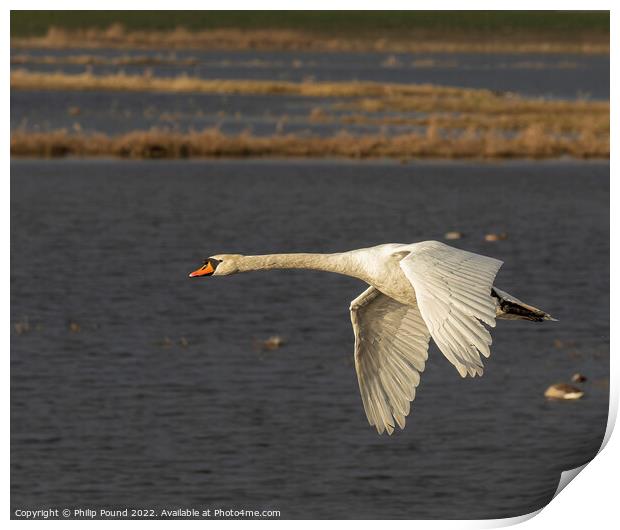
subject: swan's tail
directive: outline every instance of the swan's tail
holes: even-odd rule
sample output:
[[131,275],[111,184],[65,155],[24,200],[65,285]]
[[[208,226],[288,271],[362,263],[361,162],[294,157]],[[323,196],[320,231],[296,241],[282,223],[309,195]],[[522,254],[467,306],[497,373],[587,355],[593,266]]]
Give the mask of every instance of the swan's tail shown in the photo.
[[503,319],[542,321],[548,320],[555,321],[557,320],[547,313],[537,308],[524,303],[515,297],[493,286],[491,293],[493,297],[497,299],[496,314],[496,318]]

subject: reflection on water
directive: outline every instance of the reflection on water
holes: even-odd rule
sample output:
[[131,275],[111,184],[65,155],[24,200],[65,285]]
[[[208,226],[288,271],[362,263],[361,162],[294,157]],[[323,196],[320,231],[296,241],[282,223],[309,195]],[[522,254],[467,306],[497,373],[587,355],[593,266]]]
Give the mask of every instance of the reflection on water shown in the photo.
[[[343,129],[345,125],[339,120],[328,123],[314,123],[311,118],[313,109],[327,108],[334,117],[343,114],[331,109],[335,101],[310,97],[269,95],[156,94],[152,93],[15,91],[11,96],[11,129],[21,128],[34,131],[47,131],[65,128],[74,132],[117,134],[154,128],[186,132],[208,128],[217,128],[227,134],[238,134],[250,130],[254,135],[297,134],[305,132],[315,135],[332,135]],[[357,126],[347,124],[346,129],[356,133],[375,133],[381,128],[377,126]],[[413,128],[409,126],[399,127],[388,127],[390,131],[410,132]],[[399,113],[400,117],[415,116],[415,113]]]
[[[606,427],[609,367],[609,164],[601,163],[422,164],[314,162],[124,162],[67,160],[59,162],[20,161],[12,163],[11,207],[11,483],[13,507],[211,507],[280,509],[283,517],[470,518],[515,516],[540,508],[553,495],[561,472],[594,457]],[[405,432],[381,437],[365,421],[352,360],[353,341],[348,312],[349,302],[365,288],[358,280],[318,272],[276,271],[193,281],[186,276],[204,257],[220,252],[338,251],[381,243],[439,239],[450,229],[465,233],[454,245],[505,260],[497,285],[560,318],[558,323],[498,322],[484,378],[462,379],[434,345]],[[588,376],[583,400],[571,403],[547,403],[542,395],[548,384],[567,380],[577,371]],[[282,348],[257,353],[255,343],[276,334],[287,338]],[[487,232],[508,233],[505,241],[484,242]]]
[[[287,52],[219,52],[181,51],[170,53],[159,51],[132,50],[13,50],[13,60],[21,63],[12,66],[30,71],[63,72],[71,74],[89,72],[99,75],[127,74],[143,76],[176,77],[186,75],[199,78],[236,80],[311,81],[370,81],[380,83],[417,83],[469,88],[483,88],[502,93],[506,92],[545,98],[586,98],[607,100],[609,96],[609,57],[596,55],[464,54],[299,53]],[[341,107],[351,99],[289,96],[278,94],[265,95],[91,91],[64,91],[14,90],[11,95],[11,130],[46,132],[63,129],[76,134],[102,133],[116,135],[138,130],[156,129],[179,132],[216,128],[226,135],[238,135],[247,132],[255,136],[291,135],[334,136],[345,130],[350,134],[385,136],[425,132],[427,127],[418,120],[427,117],[428,109],[422,108],[417,112],[385,112]],[[62,63],[63,56],[68,61],[94,61],[94,65]]]

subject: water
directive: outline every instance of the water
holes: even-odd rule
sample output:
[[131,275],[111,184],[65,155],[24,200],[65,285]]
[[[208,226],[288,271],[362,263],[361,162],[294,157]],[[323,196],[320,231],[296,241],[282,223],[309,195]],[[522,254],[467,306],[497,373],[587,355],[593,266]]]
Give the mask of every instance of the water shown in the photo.
[[[339,112],[332,109],[334,101],[321,98],[276,95],[242,95],[123,93],[118,92],[19,91],[11,93],[11,127],[35,131],[47,131],[65,128],[77,132],[103,132],[111,135],[153,128],[186,132],[216,127],[225,134],[238,134],[250,130],[254,135],[295,134],[305,133],[324,136],[336,134],[344,128],[354,133],[379,133],[381,126],[353,126],[336,121],[331,123],[313,123],[309,117],[313,109],[320,108],[336,116],[352,111]],[[410,126],[386,127],[388,132],[410,132],[416,128]],[[80,109],[79,116],[72,116],[69,111],[73,106]],[[400,117],[415,116],[415,113],[399,113]]]
[[[517,162],[496,164],[297,161],[150,162],[13,160],[11,182],[11,319],[11,406],[11,509],[55,507],[277,509],[287,518],[476,518],[517,516],[543,507],[554,493],[561,471],[591,460],[600,446],[607,422],[609,361],[609,163]],[[391,437],[377,435],[364,416],[352,360],[353,340],[347,305],[365,288],[358,280],[320,272],[280,271],[195,280],[186,277],[207,255],[225,252],[337,251],[382,243],[440,239],[447,230],[462,230],[467,236],[454,245],[505,260],[496,285],[560,318],[559,323],[499,322],[483,379],[462,379],[433,344],[406,430]],[[542,397],[548,384],[568,380],[576,370],[588,376],[582,401],[552,404]],[[258,353],[253,341],[280,333],[288,342],[279,350]],[[484,243],[484,233],[507,231],[506,241]]]
[[[299,82],[304,80],[325,81],[369,81],[381,83],[427,83],[450,86],[480,88],[544,98],[586,98],[607,100],[609,96],[609,56],[592,55],[470,54],[424,54],[249,52],[218,52],[180,51],[172,54],[161,51],[127,50],[31,50],[13,55],[47,56],[86,55],[109,59],[132,56],[152,56],[173,62],[165,65],[143,66],[44,64],[31,63],[14,67],[37,71],[81,73],[87,70],[99,75],[116,73],[141,74],[147,71],[156,76],[178,76],[184,74],[201,78],[278,80]],[[417,119],[425,115],[419,112],[379,112],[368,114],[342,105],[351,104],[351,99],[289,96],[279,94],[263,95],[231,95],[172,93],[140,93],[108,91],[33,91],[12,91],[11,98],[11,128],[36,132],[63,129],[76,133],[103,133],[115,135],[137,130],[157,129],[184,132],[215,127],[228,136],[249,132],[256,136],[287,134],[321,136],[333,136],[344,130],[353,135],[393,135],[424,132],[425,128],[417,125],[387,125],[380,123],[384,117]],[[360,114],[380,120],[374,124],[352,124],[342,117]],[[331,118],[324,121],[312,114],[317,111]],[[196,61],[194,66],[183,65],[186,60]]]
[[[13,55],[73,56],[84,55],[106,58],[137,56],[151,56],[172,60],[171,64],[144,66],[125,65],[120,67],[113,65],[30,64],[12,66],[35,71],[81,73],[88,70],[98,75],[116,73],[119,69],[128,74],[143,74],[146,68],[156,76],[177,76],[183,74],[203,78],[280,80],[297,82],[308,80],[329,82],[358,80],[388,83],[424,83],[515,92],[528,96],[572,99],[580,97],[608,100],[610,92],[609,56],[581,54],[482,54],[460,53],[451,54],[335,53],[306,52],[210,51],[176,51],[172,54],[167,50],[121,50],[74,49],[70,50],[13,50]],[[182,60],[192,60],[193,65],[184,64]]]

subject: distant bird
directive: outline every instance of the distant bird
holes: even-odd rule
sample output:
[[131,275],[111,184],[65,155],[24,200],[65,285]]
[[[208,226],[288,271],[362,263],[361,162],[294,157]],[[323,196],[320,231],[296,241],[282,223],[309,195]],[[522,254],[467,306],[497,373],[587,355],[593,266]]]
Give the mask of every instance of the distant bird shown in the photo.
[[379,434],[386,431],[391,435],[397,423],[402,430],[427,360],[430,336],[462,377],[484,374],[480,354],[489,357],[492,338],[482,322],[494,328],[496,318],[541,321],[554,319],[544,311],[528,305],[492,286],[502,261],[453,248],[435,240],[411,244],[387,244],[335,254],[312,254],[306,253],[247,256],[236,254],[222,254],[209,257],[190,277],[223,276],[243,272],[276,269],[311,269],[337,273],[357,278],[371,286],[351,302],[350,311],[355,339],[355,365],[363,404],[369,423],[375,426]]
[[498,234],[494,233],[489,233],[485,235],[485,241],[492,242],[504,240],[508,239],[508,235],[504,232]]
[[274,350],[279,348],[285,344],[285,342],[283,338],[277,335],[275,335],[263,340],[256,341],[256,345],[262,350]]
[[459,231],[449,231],[444,234],[444,238],[447,240],[456,240],[460,239],[464,237],[463,233]]
[[582,390],[576,387],[563,383],[557,383],[559,384],[554,384],[547,388],[544,395],[549,399],[558,400],[571,400],[580,399],[585,394]]

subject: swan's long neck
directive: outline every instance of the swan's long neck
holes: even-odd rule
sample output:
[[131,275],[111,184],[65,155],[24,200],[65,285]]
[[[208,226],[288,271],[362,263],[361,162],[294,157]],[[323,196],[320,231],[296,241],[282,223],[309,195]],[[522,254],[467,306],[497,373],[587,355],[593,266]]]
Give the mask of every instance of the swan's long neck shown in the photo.
[[278,269],[303,269],[318,270],[342,274],[362,279],[366,278],[366,273],[359,259],[356,259],[355,251],[330,254],[306,253],[278,254],[248,256],[243,256],[238,263],[238,271],[241,272]]

